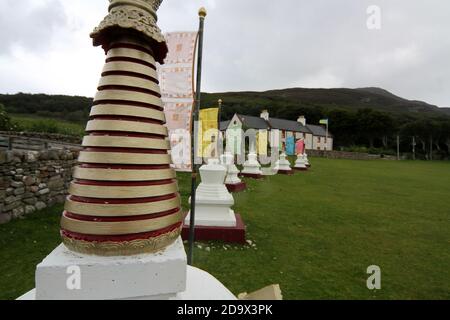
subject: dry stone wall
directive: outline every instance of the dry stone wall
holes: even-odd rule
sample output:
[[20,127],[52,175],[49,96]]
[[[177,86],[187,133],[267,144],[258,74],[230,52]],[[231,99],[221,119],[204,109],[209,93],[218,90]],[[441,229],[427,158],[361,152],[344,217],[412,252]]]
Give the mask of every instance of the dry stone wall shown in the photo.
[[71,180],[73,168],[76,164],[76,160],[78,156],[78,151],[74,150],[48,150],[39,152],[11,151],[0,150],[0,224],[6,223],[14,219],[20,218],[58,203],[63,203]]

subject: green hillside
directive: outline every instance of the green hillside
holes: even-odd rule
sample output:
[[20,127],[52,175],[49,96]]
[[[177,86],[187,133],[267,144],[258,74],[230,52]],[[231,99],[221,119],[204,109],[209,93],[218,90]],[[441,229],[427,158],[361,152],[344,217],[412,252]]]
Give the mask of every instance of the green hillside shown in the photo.
[[[401,142],[400,151],[411,152],[411,137],[415,136],[418,144],[417,151],[418,158],[425,158],[431,148],[436,151],[435,159],[444,159],[450,156],[450,116],[447,109],[434,106],[424,102],[407,100],[380,88],[340,89],[315,89],[294,88],[281,90],[273,90],[262,92],[245,92],[203,93],[202,98],[202,107],[215,107],[219,98],[224,101],[220,119],[228,120],[236,113],[258,116],[263,109],[268,109],[271,117],[295,120],[301,115],[305,115],[309,124],[318,124],[320,119],[329,118],[330,131],[334,136],[334,145],[336,149],[349,150],[358,150],[354,147],[365,147],[376,153],[396,153],[396,136],[400,134]],[[14,95],[0,95],[0,102],[9,114],[23,115],[50,119],[63,120],[84,126],[88,118],[93,98],[72,96],[18,93]],[[19,121],[17,126],[22,127]]]

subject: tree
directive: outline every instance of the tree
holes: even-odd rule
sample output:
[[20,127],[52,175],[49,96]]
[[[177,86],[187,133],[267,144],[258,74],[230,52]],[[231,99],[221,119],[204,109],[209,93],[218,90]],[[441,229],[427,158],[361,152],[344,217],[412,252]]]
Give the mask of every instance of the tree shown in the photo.
[[0,130],[3,131],[10,131],[13,129],[13,125],[11,121],[11,119],[7,113],[3,105],[1,103],[0,106]]

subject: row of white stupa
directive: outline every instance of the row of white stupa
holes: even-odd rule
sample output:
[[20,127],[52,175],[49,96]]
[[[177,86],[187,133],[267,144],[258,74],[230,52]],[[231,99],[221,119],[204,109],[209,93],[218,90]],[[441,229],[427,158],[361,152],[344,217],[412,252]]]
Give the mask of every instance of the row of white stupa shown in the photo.
[[[234,198],[227,188],[227,186],[240,184],[239,170],[234,163],[234,158],[233,154],[229,152],[225,152],[219,159],[210,159],[207,164],[200,167],[201,183],[196,191],[196,200],[195,211],[196,209],[195,222],[195,226],[216,227],[236,227],[237,223],[235,212],[231,208],[234,204]],[[241,172],[244,176],[255,177],[263,175],[260,163],[258,162],[256,152],[250,152]],[[286,173],[292,171],[290,163],[286,158],[284,151],[271,169],[272,173]],[[307,170],[309,163],[306,153],[297,156],[297,159],[294,168],[298,170]],[[185,220],[185,225],[190,225],[190,214],[188,214]]]
[[[133,300],[233,300],[237,299],[227,288],[211,275],[204,271],[187,265],[185,250],[180,236],[176,242],[160,252],[153,254],[144,254],[133,256],[103,257],[80,254],[70,251],[62,243],[36,267],[36,288],[17,298],[21,300],[70,300],[77,299],[86,300],[90,299]],[[238,227],[236,216],[231,208],[234,204],[233,196],[226,187],[225,183],[239,183],[239,171],[234,164],[232,153],[225,153],[221,158],[212,160],[200,168],[201,182],[197,190],[195,226],[210,226],[215,233],[220,227],[229,228]],[[261,174],[261,168],[255,152],[250,152],[242,173]],[[284,152],[272,170],[292,170]],[[295,165],[296,169],[304,169],[308,164],[307,155],[299,155]],[[189,226],[190,218],[189,214],[184,222]]]

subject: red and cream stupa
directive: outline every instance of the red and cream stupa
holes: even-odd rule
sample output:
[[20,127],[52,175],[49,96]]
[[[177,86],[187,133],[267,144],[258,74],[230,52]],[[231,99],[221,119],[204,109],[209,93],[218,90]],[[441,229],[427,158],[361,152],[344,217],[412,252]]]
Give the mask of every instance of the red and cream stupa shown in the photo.
[[[182,220],[178,190],[174,172],[170,167],[169,144],[154,62],[162,62],[167,53],[167,47],[156,23],[156,12],[162,0],[110,0],[109,14],[92,34],[94,45],[102,45],[107,55],[105,63],[83,142],[83,147],[70,189],[61,223],[61,234],[63,242],[36,266],[35,288],[17,299],[24,300],[71,300],[75,299],[148,300],[163,300],[236,299],[233,294],[211,275],[201,270],[187,265],[186,253],[180,236]],[[201,9],[199,13],[200,19],[205,19],[206,10]]]
[[156,24],[156,12],[162,0],[111,0],[108,15],[91,35],[95,46],[102,46],[106,53],[106,60],[98,86],[82,146],[78,166],[75,170],[61,222],[61,235],[64,243],[70,250],[81,253],[109,256],[155,252],[168,246],[178,238],[183,223],[175,172],[170,166],[171,160],[168,151],[170,147],[163,109],[155,62],[162,63],[168,51],[164,38]]

